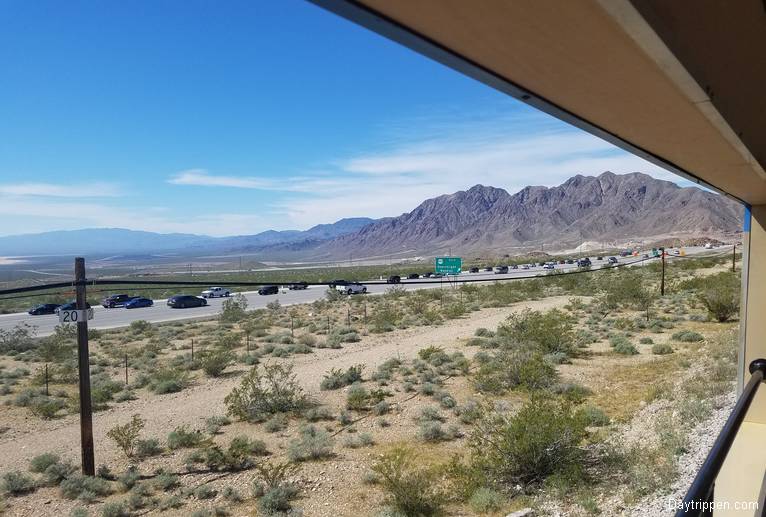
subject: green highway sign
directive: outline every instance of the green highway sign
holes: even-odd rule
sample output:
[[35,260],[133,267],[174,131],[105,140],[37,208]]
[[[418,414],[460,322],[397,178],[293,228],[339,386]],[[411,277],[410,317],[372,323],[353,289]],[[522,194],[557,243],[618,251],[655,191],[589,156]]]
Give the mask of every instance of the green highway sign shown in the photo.
[[462,264],[462,257],[435,257],[435,272],[446,275],[457,275],[461,272]]

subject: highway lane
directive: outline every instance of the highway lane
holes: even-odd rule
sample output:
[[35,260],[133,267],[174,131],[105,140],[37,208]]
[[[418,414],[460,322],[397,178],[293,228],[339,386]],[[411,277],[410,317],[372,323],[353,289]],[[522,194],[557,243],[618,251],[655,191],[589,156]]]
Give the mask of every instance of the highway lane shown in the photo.
[[[155,323],[211,317],[220,313],[224,298],[209,299],[206,307],[183,309],[174,309],[167,306],[165,300],[155,300],[154,307],[134,309],[94,307],[94,317],[89,323],[89,328],[104,329],[124,327],[137,320],[144,320]],[[285,289],[276,295],[259,296],[256,291],[243,292],[248,301],[249,309],[264,308],[270,302],[277,300],[283,305],[310,303],[325,297],[326,286],[310,286],[305,290],[290,291]],[[41,336],[50,335],[58,323],[58,315],[32,316],[26,313],[0,315],[0,329],[8,330],[20,324],[27,324],[36,327],[36,335]],[[515,270],[511,269],[508,274],[497,274],[488,272],[470,273],[465,272],[456,278],[460,280],[468,279],[489,282],[510,278],[528,278],[546,275],[550,271],[537,266],[527,270],[519,269]],[[403,279],[399,287],[409,290],[443,287],[447,288],[451,285],[449,279],[420,279],[418,284]],[[617,258],[621,264],[645,264],[657,259],[644,260],[640,257]],[[392,285],[367,284],[369,294],[382,294]],[[555,265],[555,271],[571,271],[577,269],[576,264]],[[603,261],[599,261],[592,257],[593,269],[598,269],[608,262],[606,256]],[[698,254],[707,251],[702,248],[686,248],[686,254]],[[193,290],[189,288],[184,292],[192,294]]]

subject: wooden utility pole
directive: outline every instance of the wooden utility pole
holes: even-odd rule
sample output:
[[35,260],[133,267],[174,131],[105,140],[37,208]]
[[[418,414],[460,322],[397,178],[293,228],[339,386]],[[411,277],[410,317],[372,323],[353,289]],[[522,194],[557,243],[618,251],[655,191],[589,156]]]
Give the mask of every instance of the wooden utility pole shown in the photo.
[[733,246],[732,259],[732,272],[735,272],[736,270],[736,242]]
[[86,288],[85,260],[81,257],[77,257],[75,263],[76,309],[84,312],[86,316],[77,320],[78,364],[79,378],[80,422],[81,431],[82,473],[89,476],[95,476],[95,465],[92,420],[91,390],[90,383],[88,334]]
[[662,265],[661,272],[661,296],[664,296],[665,292],[665,251],[664,246],[661,250]]

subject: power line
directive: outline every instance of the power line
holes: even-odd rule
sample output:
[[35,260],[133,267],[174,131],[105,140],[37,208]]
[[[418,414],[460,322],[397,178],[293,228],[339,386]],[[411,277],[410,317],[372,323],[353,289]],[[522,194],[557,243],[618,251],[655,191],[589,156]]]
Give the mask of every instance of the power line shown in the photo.
[[[54,290],[60,290],[42,294],[47,295],[63,294],[62,288],[74,289],[79,285],[91,286],[120,285],[127,285],[148,286],[157,285],[166,287],[142,287],[143,290],[158,290],[173,287],[209,286],[213,285],[243,287],[257,287],[269,285],[281,285],[301,282],[311,286],[329,286],[332,282],[277,281],[242,282],[218,281],[214,280],[206,281],[172,281],[150,280],[99,279],[76,282],[63,282],[0,290],[0,296],[11,294],[35,292],[39,294],[0,298],[0,301],[8,299],[23,298],[40,296],[39,291]],[[507,277],[491,279],[484,278],[476,279],[452,279],[451,282],[456,283],[503,282],[508,281],[527,280],[537,278],[546,278],[573,274],[592,273],[624,267],[640,263],[658,257],[647,257],[632,261],[594,269],[580,269],[563,272],[555,272],[522,277]],[[385,281],[372,280],[363,282],[368,285],[420,285],[437,284],[432,280],[418,280],[408,281],[401,284],[389,284]],[[105,292],[109,290],[98,290],[95,292]]]

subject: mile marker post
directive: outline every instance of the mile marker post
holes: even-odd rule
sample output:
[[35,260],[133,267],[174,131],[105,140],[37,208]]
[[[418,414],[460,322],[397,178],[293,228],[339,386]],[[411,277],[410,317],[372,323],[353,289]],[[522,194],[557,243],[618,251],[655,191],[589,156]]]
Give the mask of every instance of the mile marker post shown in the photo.
[[[89,364],[88,325],[87,316],[77,321],[78,366],[79,377],[80,418],[82,461],[82,471],[84,475],[95,476],[95,465],[92,420],[91,394]],[[87,311],[85,264],[84,258],[78,257],[75,262],[76,307],[78,311]]]

